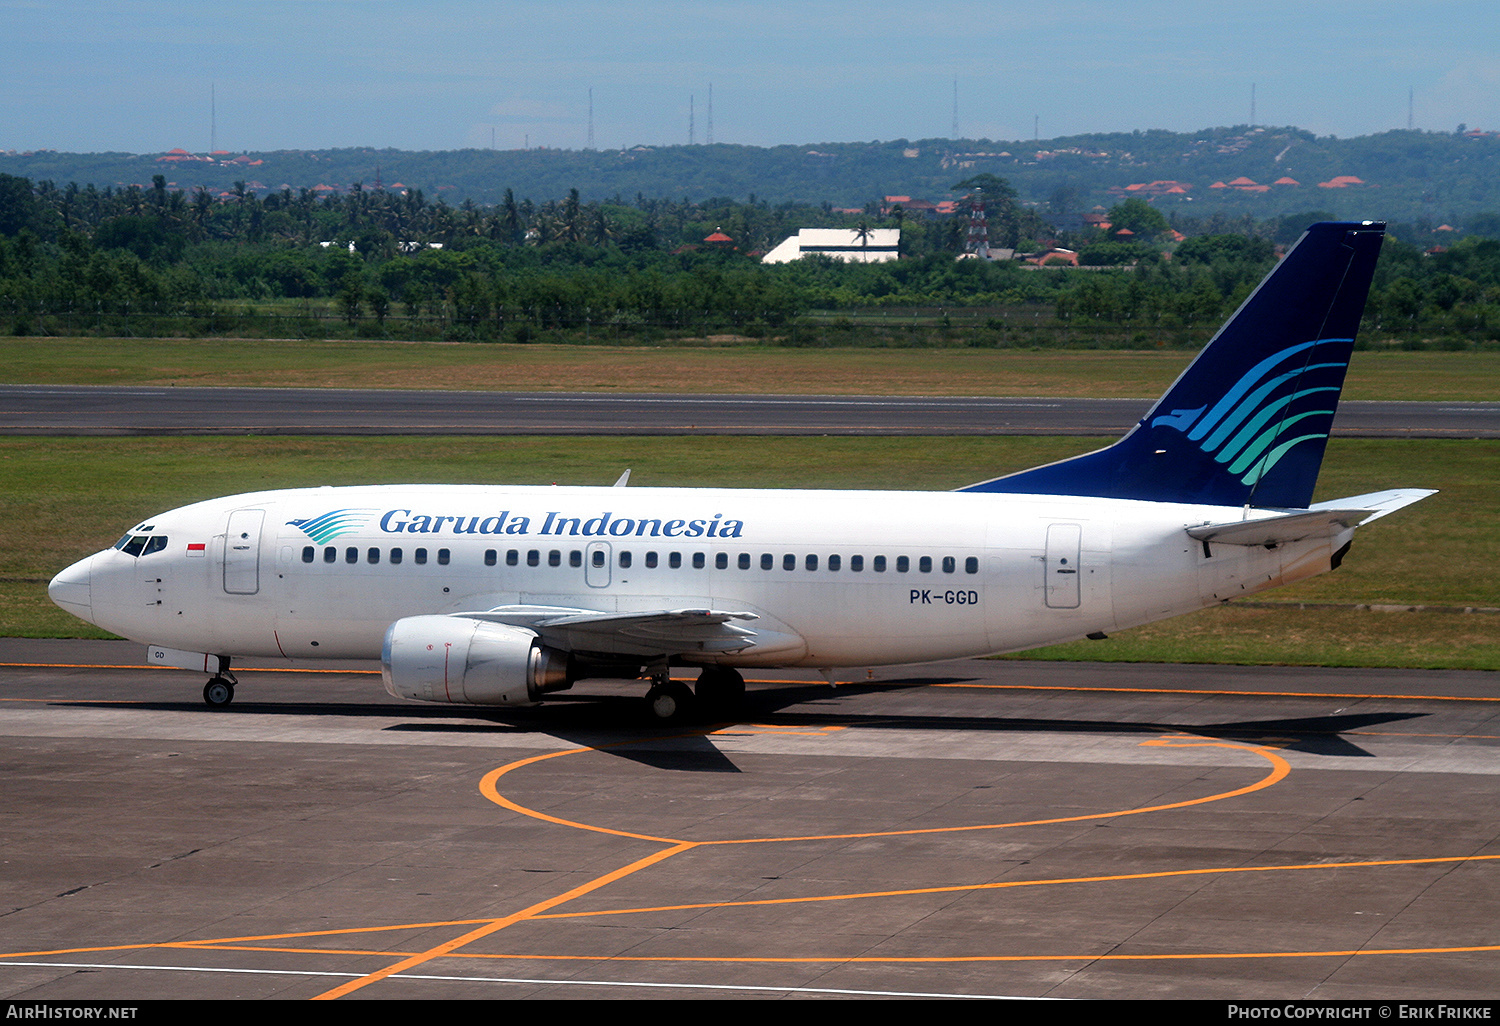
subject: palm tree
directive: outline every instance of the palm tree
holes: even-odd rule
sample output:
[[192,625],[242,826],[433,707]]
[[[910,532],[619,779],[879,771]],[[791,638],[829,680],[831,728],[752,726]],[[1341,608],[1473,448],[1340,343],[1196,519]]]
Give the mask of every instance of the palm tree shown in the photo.
[[854,231],[855,240],[862,246],[862,262],[868,262],[868,247],[869,239],[873,231],[867,220],[861,219],[856,224]]

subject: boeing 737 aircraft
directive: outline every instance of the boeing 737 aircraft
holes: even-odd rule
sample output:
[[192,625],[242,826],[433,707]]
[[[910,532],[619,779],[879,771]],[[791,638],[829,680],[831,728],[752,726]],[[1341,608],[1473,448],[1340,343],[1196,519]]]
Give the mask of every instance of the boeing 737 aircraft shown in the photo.
[[[235,695],[231,661],[239,657],[381,658],[385,688],[393,696],[440,703],[527,706],[586,677],[647,679],[649,709],[662,720],[683,716],[696,701],[721,707],[743,694],[742,667],[807,667],[834,679],[839,668],[908,664],[1019,650],[1130,628],[1336,569],[1357,527],[1433,493],[1413,488],[1310,503],[1385,225],[1363,221],[1312,226],[1142,420],[1117,443],[1096,452],[948,492],[394,485],[265,491],[205,501],[154,516],[132,527],[116,545],[63,569],[49,585],[53,601],[86,621],[147,645],[149,663],[208,672],[205,701],[222,707]],[[699,668],[696,693],[668,677],[673,666]]]

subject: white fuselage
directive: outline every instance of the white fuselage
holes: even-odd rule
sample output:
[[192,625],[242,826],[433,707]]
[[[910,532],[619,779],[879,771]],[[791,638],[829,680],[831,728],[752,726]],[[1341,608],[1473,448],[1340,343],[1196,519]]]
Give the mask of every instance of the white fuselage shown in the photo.
[[752,611],[767,641],[742,650],[689,660],[747,666],[870,667],[1020,650],[1157,620],[1325,571],[1347,534],[1265,547],[1217,544],[1209,554],[1184,528],[1242,518],[1241,509],[1096,498],[972,493],[396,485],[271,491],[228,497],[172,510],[144,523],[135,531],[166,542],[105,550],[60,573],[52,593],[62,606],[106,629],[149,645],[226,655],[304,658],[378,658],[386,628],[402,617],[482,611],[506,606],[544,606],[615,612],[694,608]]

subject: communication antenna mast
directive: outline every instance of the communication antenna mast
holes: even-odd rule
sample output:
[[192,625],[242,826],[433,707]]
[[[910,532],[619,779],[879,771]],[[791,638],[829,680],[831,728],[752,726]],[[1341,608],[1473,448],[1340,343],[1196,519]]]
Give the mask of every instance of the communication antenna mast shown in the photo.
[[695,95],[690,94],[689,138],[688,143],[690,146],[695,144]]
[[709,82],[706,129],[706,145],[714,145],[713,110],[713,85]]
[[1414,127],[1414,88],[1409,86],[1408,108],[1407,129],[1411,131]]
[[1256,83],[1252,82],[1251,92],[1250,113],[1249,125],[1253,128],[1256,123]]
[[953,81],[952,125],[951,128],[951,138],[958,139],[960,135],[959,119],[958,112],[958,79],[955,74]]
[[986,212],[981,189],[976,187],[971,197],[970,219],[964,252],[972,254],[981,259],[989,259],[989,253]]
[[594,150],[594,122],[593,99],[592,87],[588,88],[588,117],[587,140],[587,149]]

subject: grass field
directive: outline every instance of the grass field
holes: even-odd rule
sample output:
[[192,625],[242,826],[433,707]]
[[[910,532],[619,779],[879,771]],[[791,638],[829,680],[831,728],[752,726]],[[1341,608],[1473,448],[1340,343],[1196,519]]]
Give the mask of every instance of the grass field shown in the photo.
[[[151,514],[203,498],[262,488],[331,484],[422,482],[609,484],[628,466],[634,485],[949,489],[977,479],[1071,455],[1088,446],[1075,439],[1043,438],[423,438],[0,438],[0,634],[27,636],[104,636],[52,606],[45,598],[45,580],[78,557],[111,544],[125,528]],[[1500,607],[1500,523],[1494,512],[1500,489],[1500,444],[1493,441],[1334,440],[1330,445],[1318,499],[1402,486],[1439,488],[1442,493],[1362,530],[1341,570],[1259,598],[1280,601]],[[1500,670],[1500,615],[1227,607],[1129,631],[1108,640],[1041,650],[1041,657],[1321,665],[1446,666]]]
[[[840,348],[796,349],[738,344],[656,347],[563,346],[445,343],[0,338],[0,364],[8,383],[317,387],[382,387],[540,391],[573,391],[1148,397],[1160,394],[1192,357],[1181,351],[1134,351]],[[1344,395],[1349,399],[1489,400],[1500,398],[1500,351],[1410,352],[1380,348],[1355,354]]]

